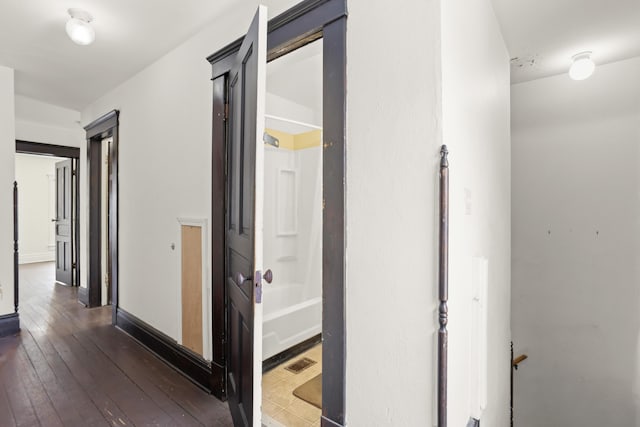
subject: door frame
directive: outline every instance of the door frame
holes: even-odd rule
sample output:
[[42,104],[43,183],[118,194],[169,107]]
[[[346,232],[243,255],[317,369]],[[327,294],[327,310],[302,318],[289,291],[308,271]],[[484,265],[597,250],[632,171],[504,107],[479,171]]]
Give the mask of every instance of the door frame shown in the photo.
[[[267,60],[270,61],[319,39],[323,39],[323,262],[322,286],[323,290],[323,372],[328,374],[323,376],[322,427],[345,425],[345,235],[344,230],[345,216],[346,100],[346,40],[347,0],[305,0],[269,21],[267,44]],[[212,313],[213,349],[211,385],[212,393],[223,400],[226,395],[226,346],[227,342],[226,305],[226,280],[223,261],[225,254],[225,207],[227,134],[225,105],[227,101],[228,75],[236,54],[242,42],[241,38],[206,58],[212,66],[213,93],[212,166]]]
[[109,153],[109,182],[114,184],[108,186],[108,210],[109,220],[108,229],[109,251],[107,258],[109,276],[111,284],[112,324],[115,325],[118,305],[118,202],[119,187],[118,180],[119,110],[113,110],[85,126],[87,145],[88,211],[88,245],[87,286],[86,291],[78,293],[82,303],[89,308],[100,306],[102,302],[102,261],[101,257],[102,247],[102,203],[101,199],[102,189],[102,144],[104,139],[111,137],[112,141]]
[[[72,191],[75,202],[75,211],[74,209],[75,224],[72,230],[73,235],[72,238],[73,253],[72,260],[72,282],[71,286],[80,287],[80,258],[81,254],[80,237],[80,187],[79,182],[80,172],[80,148],[76,147],[65,146],[21,140],[15,140],[16,146],[15,150],[16,154],[26,154],[66,158],[72,160],[72,174],[74,178]],[[18,261],[16,258],[14,269],[18,278]]]

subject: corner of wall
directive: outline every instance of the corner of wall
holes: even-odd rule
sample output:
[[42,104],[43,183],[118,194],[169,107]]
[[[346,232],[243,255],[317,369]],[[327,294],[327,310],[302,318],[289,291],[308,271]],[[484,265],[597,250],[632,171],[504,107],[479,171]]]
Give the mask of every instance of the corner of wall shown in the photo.
[[[510,197],[510,78],[509,59],[503,37],[491,3],[487,1],[450,0],[442,3],[442,67],[443,143],[449,147],[451,168],[450,194],[451,228],[449,319],[449,422],[453,425],[465,425],[481,394],[486,390],[486,408],[482,411],[481,424],[504,425],[508,424],[509,380],[508,375],[510,331],[511,228]],[[486,304],[491,308],[488,312],[485,343],[478,343],[478,331],[474,328],[473,307],[474,284],[480,279],[473,266],[478,258],[487,259],[489,287]],[[478,348],[487,348],[485,367],[475,365]],[[473,379],[483,377],[483,369],[487,379],[485,386]]]
[[4,236],[0,245],[0,315],[14,313],[13,298],[14,272],[13,249],[13,197],[13,183],[15,179],[14,163],[15,153],[15,135],[14,70],[0,65],[0,236]]

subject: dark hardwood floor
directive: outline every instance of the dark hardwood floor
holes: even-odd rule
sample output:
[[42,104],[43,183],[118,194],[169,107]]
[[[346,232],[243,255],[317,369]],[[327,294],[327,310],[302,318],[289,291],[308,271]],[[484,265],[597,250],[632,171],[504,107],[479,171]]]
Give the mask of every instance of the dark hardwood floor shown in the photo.
[[111,326],[111,307],[87,309],[77,302],[77,289],[54,284],[54,267],[52,263],[24,265],[20,269],[20,317],[22,330],[19,335],[0,339],[0,427],[28,426],[232,426],[228,406],[198,388],[124,333]]

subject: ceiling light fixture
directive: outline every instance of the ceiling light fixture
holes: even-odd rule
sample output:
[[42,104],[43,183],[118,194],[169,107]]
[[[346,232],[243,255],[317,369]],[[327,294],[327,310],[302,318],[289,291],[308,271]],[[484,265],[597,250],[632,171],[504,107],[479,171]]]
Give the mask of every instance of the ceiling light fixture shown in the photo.
[[592,75],[595,69],[595,65],[591,58],[592,52],[588,51],[574,55],[572,58],[572,64],[569,70],[569,75],[571,79],[576,80],[582,80],[586,79]]
[[68,10],[70,17],[66,24],[66,31],[71,40],[77,44],[82,45],[90,45],[95,39],[95,29],[89,24],[93,19],[90,14],[83,10],[74,8]]

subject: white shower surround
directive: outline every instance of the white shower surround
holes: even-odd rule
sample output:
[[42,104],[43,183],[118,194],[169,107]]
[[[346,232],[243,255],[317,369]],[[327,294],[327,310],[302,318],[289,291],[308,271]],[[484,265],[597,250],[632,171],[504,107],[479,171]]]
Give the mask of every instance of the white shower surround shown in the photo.
[[322,326],[322,151],[320,146],[298,150],[277,149],[272,147],[265,147],[265,168],[264,255],[265,267],[273,270],[274,278],[272,283],[263,286],[263,360],[268,358],[320,333]]

